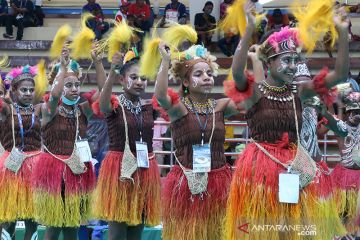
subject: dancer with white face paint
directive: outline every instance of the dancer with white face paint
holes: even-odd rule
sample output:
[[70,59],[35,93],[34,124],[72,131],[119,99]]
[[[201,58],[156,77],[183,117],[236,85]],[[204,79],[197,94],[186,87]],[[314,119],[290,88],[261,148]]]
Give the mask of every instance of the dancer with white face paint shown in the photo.
[[92,193],[95,188],[95,175],[91,159],[91,154],[86,137],[88,119],[93,115],[91,103],[97,99],[101,88],[105,81],[105,73],[101,62],[95,51],[91,52],[95,67],[99,89],[88,99],[80,103],[81,69],[78,63],[74,60],[69,60],[68,50],[65,46],[62,52],[60,63],[56,65],[54,75],[56,76],[49,96],[42,105],[42,126],[43,147],[44,151],[41,155],[41,161],[33,167],[32,184],[34,191],[36,219],[46,227],[44,240],[57,240],[61,232],[65,239],[78,240],[78,229],[81,224],[89,220],[90,216],[90,205],[92,197]]
[[360,185],[360,92],[351,92],[346,96],[344,98],[345,106],[343,119],[339,121],[338,126],[339,128],[344,134],[336,136],[339,146],[341,161],[336,166],[331,174],[335,187],[336,198],[338,202],[338,207],[339,213],[342,217],[345,225],[349,234],[354,234],[356,240],[360,239],[360,211],[359,207],[360,201],[359,195]]
[[[334,21],[339,33],[338,57],[335,66],[335,71],[330,72],[326,69],[322,70],[312,81],[294,82],[294,77],[297,71],[297,65],[301,63],[302,59],[300,55],[301,45],[297,29],[284,28],[277,32],[272,33],[259,48],[251,48],[249,54],[249,45],[254,28],[254,21],[248,21],[245,33],[234,56],[232,66],[232,74],[235,81],[224,81],[225,93],[237,104],[239,110],[244,111],[250,131],[252,142],[246,146],[236,163],[236,169],[232,180],[226,215],[224,239],[249,239],[256,240],[265,238],[270,240],[285,239],[303,239],[296,231],[279,231],[275,229],[264,232],[253,230],[252,226],[266,224],[271,226],[282,225],[311,225],[316,226],[316,233],[315,239],[330,239],[337,235],[342,235],[346,232],[336,211],[336,202],[331,196],[331,188],[325,195],[322,191],[323,184],[331,186],[330,179],[323,175],[322,169],[318,166],[301,143],[300,135],[302,131],[302,105],[304,101],[318,94],[320,99],[326,104],[331,104],[334,99],[330,88],[347,79],[347,72],[349,68],[348,49],[348,23],[345,16],[337,16]],[[253,66],[255,83],[246,70],[246,57],[250,54],[250,58],[255,58],[265,66],[257,69]],[[250,234],[243,231],[239,227],[249,221]],[[267,78],[262,74],[264,70],[268,71]],[[250,13],[246,18],[250,20],[254,18]],[[251,7],[244,12],[252,12]]]
[[29,240],[36,236],[37,224],[35,218],[33,196],[33,189],[30,182],[33,174],[32,169],[40,159],[41,147],[40,115],[41,109],[41,105],[34,105],[35,99],[35,91],[40,89],[35,87],[42,85],[35,79],[38,70],[36,66],[23,66],[25,67],[14,68],[9,72],[4,80],[10,85],[10,90],[11,101],[4,98],[0,98],[0,110],[1,128],[2,132],[0,141],[3,145],[5,151],[0,158],[0,222],[3,223],[3,228],[10,239],[15,239],[15,226],[17,220],[25,220],[25,234],[24,239]]
[[[99,102],[94,103],[94,111],[104,113],[108,125],[109,139],[109,150],[102,162],[93,206],[95,218],[104,220],[109,222],[109,240],[141,240],[144,225],[153,226],[160,224],[160,174],[153,150],[154,111],[150,100],[146,100],[142,98],[147,86],[147,78],[140,76],[137,51],[133,49],[124,55],[119,52],[115,54],[112,60],[111,69],[100,97]],[[124,92],[117,96],[112,94],[112,86],[116,81],[120,82]]]

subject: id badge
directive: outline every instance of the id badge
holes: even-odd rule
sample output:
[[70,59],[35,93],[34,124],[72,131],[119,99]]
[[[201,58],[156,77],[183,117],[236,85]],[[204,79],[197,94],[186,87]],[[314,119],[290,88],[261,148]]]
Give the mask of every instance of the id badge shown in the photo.
[[211,170],[211,159],[210,144],[205,144],[203,145],[193,145],[193,172],[197,173],[201,173],[210,172]]
[[297,204],[299,200],[300,184],[299,180],[299,176],[298,174],[288,173],[280,173],[279,176],[279,201],[282,203],[288,203]]
[[138,142],[137,140],[136,144],[136,148],[137,162],[139,168],[149,168],[149,167],[148,148],[146,143],[144,142]]
[[92,156],[88,141],[85,139],[81,139],[83,140],[77,140],[76,143],[76,149],[77,153],[80,158],[80,160],[84,163],[91,162],[92,160]]

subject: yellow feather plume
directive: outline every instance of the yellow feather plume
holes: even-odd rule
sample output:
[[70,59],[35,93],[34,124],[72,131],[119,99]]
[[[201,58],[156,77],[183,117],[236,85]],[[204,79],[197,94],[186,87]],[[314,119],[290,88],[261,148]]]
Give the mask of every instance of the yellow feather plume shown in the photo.
[[310,54],[316,48],[316,44],[319,40],[323,40],[325,34],[329,34],[331,41],[331,47],[335,44],[336,39],[338,38],[338,34],[335,27],[333,19],[334,15],[334,9],[333,11],[334,4],[334,0],[310,0],[306,6],[302,6],[299,0],[292,5],[294,15],[298,20],[298,26],[300,38],[304,46]]
[[224,19],[222,20],[220,24],[220,28],[225,32],[229,32],[238,33],[242,36],[244,35],[246,28],[246,16],[244,8],[245,3],[246,4],[247,0],[235,0],[232,5],[227,8],[227,13]]
[[53,59],[59,58],[61,55],[62,50],[64,45],[71,34],[72,30],[70,26],[67,24],[66,24],[59,28],[59,29],[56,34],[50,49],[50,58]]
[[158,72],[158,69],[161,63],[162,58],[158,48],[161,41],[161,39],[160,38],[156,38],[152,39],[146,38],[144,42],[144,51],[142,57],[141,55],[140,64],[140,75],[149,78],[149,80],[155,80],[156,77]]
[[187,40],[194,44],[197,42],[197,34],[195,30],[189,25],[182,25],[175,23],[172,26],[164,30],[162,37],[163,41],[169,46],[172,51],[172,52],[176,51],[181,44],[185,41]]
[[122,21],[121,23],[116,24],[116,25],[111,33],[108,38],[108,61],[111,62],[113,57],[115,53],[121,50],[122,46],[125,46],[126,49],[129,48],[133,34],[133,32],[131,28],[127,25],[126,21]]
[[7,55],[3,56],[0,60],[0,68],[4,68],[8,67],[10,62],[9,63],[9,59]]
[[36,97],[37,99],[41,99],[45,93],[47,89],[48,85],[47,77],[46,72],[45,60],[43,59],[41,59],[37,65],[37,74],[34,79],[35,81],[35,91]]
[[91,18],[94,16],[89,13],[84,13],[81,20],[81,29],[77,35],[75,36],[73,41],[68,48],[72,49],[71,55],[70,55],[73,59],[77,60],[82,59],[91,59],[91,55],[93,40],[95,39],[95,35],[93,31],[86,26],[86,22]]

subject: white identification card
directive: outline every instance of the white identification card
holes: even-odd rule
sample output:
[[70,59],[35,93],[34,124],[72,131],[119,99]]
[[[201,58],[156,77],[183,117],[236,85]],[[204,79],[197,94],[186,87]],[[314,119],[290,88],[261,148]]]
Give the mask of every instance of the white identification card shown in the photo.
[[136,144],[136,148],[137,162],[139,168],[149,168],[149,164],[148,151],[147,143],[145,142],[138,142],[137,140]]
[[174,10],[170,9],[166,11],[166,21],[167,19],[170,23],[173,22],[178,23],[178,15],[179,15],[177,10]]
[[300,185],[299,180],[299,175],[297,174],[286,173],[283,173],[279,174],[279,201],[282,203],[290,203],[297,204],[299,200]]
[[211,157],[210,146],[209,144],[205,144],[203,145],[193,145],[193,172],[200,173],[210,172],[211,170]]
[[88,141],[85,139],[81,139],[83,140],[77,140],[76,143],[76,149],[77,153],[80,158],[82,162],[86,163],[87,162],[91,162],[92,160],[92,156]]

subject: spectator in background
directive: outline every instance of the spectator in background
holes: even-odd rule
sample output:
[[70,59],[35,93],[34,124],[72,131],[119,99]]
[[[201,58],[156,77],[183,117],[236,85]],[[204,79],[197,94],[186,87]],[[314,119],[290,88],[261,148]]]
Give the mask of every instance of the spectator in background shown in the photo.
[[[43,26],[43,20],[45,17],[45,16],[42,9],[42,0],[33,0],[33,2],[35,6],[35,11],[34,9],[35,15],[35,26]],[[49,1],[51,0],[47,0]]]
[[266,29],[267,31],[274,30],[280,30],[281,28],[289,25],[289,20],[286,14],[285,16],[280,9],[274,9],[272,15],[268,16],[268,24]]
[[23,32],[24,28],[34,26],[35,19],[34,14],[34,5],[32,1],[30,0],[11,0],[10,3],[12,14],[7,15],[6,18],[5,22],[6,28],[6,33],[2,34],[4,38],[12,39],[13,37],[13,25],[17,26],[17,33],[16,40],[22,40],[23,36]]
[[124,20],[126,21],[129,9],[130,3],[126,0],[121,0],[121,2],[119,4],[119,10],[116,14],[115,16],[115,20],[118,22],[122,22],[120,21]]
[[187,20],[187,17],[186,8],[184,4],[179,2],[178,0],[171,0],[171,3],[167,4],[165,8],[165,13],[162,19],[160,26],[164,26],[166,23],[171,22],[176,22],[180,24],[186,24]]
[[97,2],[96,4],[96,0],[88,0],[88,3],[82,8],[83,13],[87,12],[91,13],[94,17],[94,18],[88,20],[87,25],[88,27],[94,31],[96,40],[100,40],[102,37],[102,35],[106,33],[109,29],[109,23],[105,22],[104,19],[104,15],[101,7]]
[[146,4],[144,0],[136,0],[136,2],[131,4],[128,11],[129,21],[132,23],[129,25],[133,25],[136,27],[146,32],[148,32],[149,31],[151,27],[150,22],[151,11],[150,10],[150,6]]
[[204,6],[203,11],[203,13],[196,13],[195,18],[194,25],[198,35],[198,44],[204,43],[203,44],[207,47],[209,47],[211,43],[213,32],[212,32],[216,27],[216,19],[211,14],[213,10],[213,4],[211,1],[207,1]]
[[[218,46],[225,55],[229,57],[233,55],[240,39],[240,38],[239,34],[235,34],[232,32],[225,32],[224,35],[225,36],[218,41]],[[227,8],[233,3],[233,0],[224,0],[220,5],[220,19],[223,19],[226,15]]]
[[8,5],[7,0],[1,0],[0,5],[0,26],[5,26],[6,17],[8,13]]

